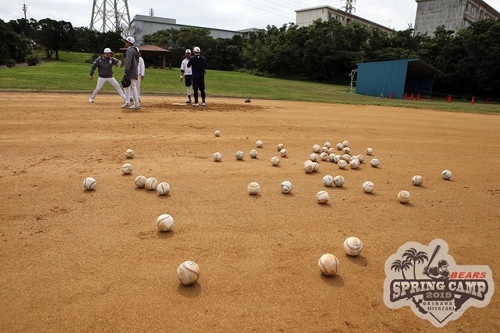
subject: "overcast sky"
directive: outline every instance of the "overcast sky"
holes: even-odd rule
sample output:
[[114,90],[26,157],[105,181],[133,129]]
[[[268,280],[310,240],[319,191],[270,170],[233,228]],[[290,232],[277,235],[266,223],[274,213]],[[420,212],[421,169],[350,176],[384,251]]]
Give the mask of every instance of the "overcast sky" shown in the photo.
[[[150,9],[154,9],[154,16],[176,19],[177,24],[232,30],[238,30],[250,28],[264,28],[268,25],[274,25],[280,27],[284,24],[295,21],[296,15],[295,10],[326,5],[340,9],[345,5],[345,0],[311,0],[307,1],[267,0],[214,0],[188,1],[128,0],[129,12],[132,20],[135,15],[149,15]],[[58,21],[62,20],[71,22],[74,27],[89,27],[92,13],[93,0],[2,0],[0,4],[0,20],[9,21],[24,17],[23,4],[27,5],[27,18],[33,18],[37,20],[48,18]],[[406,30],[409,24],[414,25],[417,3],[413,0],[357,0],[355,6],[355,15],[359,16],[385,26],[399,30]],[[488,0],[485,2],[500,12],[500,0]],[[100,5],[106,0],[94,0]],[[118,1],[122,8],[125,1]],[[108,4],[114,2],[107,0]]]

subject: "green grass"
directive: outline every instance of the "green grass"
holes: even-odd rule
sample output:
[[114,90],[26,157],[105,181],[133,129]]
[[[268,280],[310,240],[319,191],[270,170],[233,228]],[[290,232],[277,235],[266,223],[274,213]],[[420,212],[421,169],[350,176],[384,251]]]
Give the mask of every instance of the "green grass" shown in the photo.
[[[305,101],[346,104],[391,106],[464,112],[485,113],[500,113],[500,105],[478,101],[472,106],[469,101],[455,101],[448,103],[443,99],[401,100],[358,95],[348,91],[348,86],[343,86],[299,81],[268,78],[241,72],[229,72],[208,70],[206,76],[207,96]],[[91,58],[91,54],[60,52],[60,61],[50,61],[38,66],[26,67],[15,67],[11,69],[0,69],[0,91],[72,92],[90,93],[95,87],[96,79],[89,81],[89,71],[91,64],[84,62]],[[146,68],[146,77],[141,86],[142,94],[185,95],[185,87],[179,80],[179,72],[178,68],[168,69],[160,69]],[[115,77],[119,80],[123,73],[123,68],[114,68]],[[105,85],[102,92],[113,92],[114,88],[109,85]]]

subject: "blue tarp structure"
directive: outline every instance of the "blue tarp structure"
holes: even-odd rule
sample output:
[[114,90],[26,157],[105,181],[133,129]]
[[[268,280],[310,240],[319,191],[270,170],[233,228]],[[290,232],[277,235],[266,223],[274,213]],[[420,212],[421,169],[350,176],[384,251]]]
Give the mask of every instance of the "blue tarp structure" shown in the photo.
[[365,95],[385,97],[389,97],[392,92],[392,98],[403,98],[405,93],[409,96],[413,93],[416,97],[419,93],[421,97],[431,97],[434,77],[440,71],[423,61],[418,59],[405,59],[400,60],[376,62],[358,63],[358,68],[356,84],[356,93]]

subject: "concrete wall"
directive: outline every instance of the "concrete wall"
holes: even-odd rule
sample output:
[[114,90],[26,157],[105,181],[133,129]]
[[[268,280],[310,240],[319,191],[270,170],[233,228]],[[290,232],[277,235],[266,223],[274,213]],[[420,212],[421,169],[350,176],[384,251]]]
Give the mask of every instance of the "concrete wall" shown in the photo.
[[314,21],[320,18],[324,21],[328,21],[328,12],[327,8],[315,8],[310,10],[304,11],[296,12],[296,23],[299,27],[312,25],[313,21]]

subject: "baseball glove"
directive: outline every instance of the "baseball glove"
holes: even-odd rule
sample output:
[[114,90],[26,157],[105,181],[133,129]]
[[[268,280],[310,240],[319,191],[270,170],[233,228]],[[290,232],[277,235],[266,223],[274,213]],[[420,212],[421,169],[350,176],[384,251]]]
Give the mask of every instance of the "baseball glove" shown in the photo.
[[129,87],[131,84],[131,82],[127,75],[124,75],[121,81],[122,87],[125,88]]

